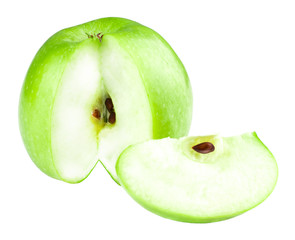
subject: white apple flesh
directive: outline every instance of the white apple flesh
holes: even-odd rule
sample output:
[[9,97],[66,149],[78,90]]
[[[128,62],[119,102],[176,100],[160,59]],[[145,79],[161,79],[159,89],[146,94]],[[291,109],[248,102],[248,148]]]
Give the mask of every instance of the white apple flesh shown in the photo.
[[236,216],[254,207],[265,200],[273,190],[277,181],[278,171],[276,162],[272,154],[259,139],[255,133],[249,133],[239,136],[222,138],[218,136],[196,137],[187,137],[179,139],[169,139],[153,140],[133,145],[123,151],[118,160],[116,167],[118,176],[121,184],[132,197],[145,208],[161,216],[175,220],[187,222],[211,222],[223,220]]

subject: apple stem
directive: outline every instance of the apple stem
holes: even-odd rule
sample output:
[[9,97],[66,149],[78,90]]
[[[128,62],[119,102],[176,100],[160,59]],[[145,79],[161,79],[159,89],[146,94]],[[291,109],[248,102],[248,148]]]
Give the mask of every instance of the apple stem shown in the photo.
[[[101,43],[103,35],[101,32],[96,35],[97,37],[100,41]],[[91,34],[86,33],[87,37],[89,38],[93,38],[94,36],[95,35]]]
[[207,154],[214,151],[215,149],[214,145],[212,143],[208,142],[205,142],[198,144],[192,147],[192,149],[199,153],[203,154]]
[[86,33],[87,37],[89,38],[93,38],[93,35],[91,34]]
[[101,32],[97,34],[97,36],[101,43],[103,35]]

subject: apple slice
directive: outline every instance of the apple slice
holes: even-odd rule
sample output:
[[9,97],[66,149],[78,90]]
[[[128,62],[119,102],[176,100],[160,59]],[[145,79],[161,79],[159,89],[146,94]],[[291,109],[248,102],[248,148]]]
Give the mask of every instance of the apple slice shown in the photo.
[[86,178],[96,164],[99,159],[116,182],[117,180],[115,165],[119,154],[128,146],[135,143],[155,138],[172,137],[180,137],[186,135],[190,126],[192,110],[192,92],[187,74],[181,62],[169,45],[160,35],[148,28],[130,20],[119,18],[104,18],[63,30],[55,34],[43,45],[36,55],[28,71],[21,93],[19,111],[19,120],[21,133],[28,152],[35,164],[44,172],[51,177],[72,183],[79,182]]
[[211,222],[223,220],[236,216],[254,207],[264,201],[274,189],[277,180],[278,172],[276,161],[271,153],[253,132],[233,137],[206,136],[202,137],[188,137],[177,139],[166,138],[161,140],[152,140],[130,146],[121,154],[117,162],[116,169],[121,184],[130,195],[140,204],[147,209],[161,216],[175,220],[187,222]]

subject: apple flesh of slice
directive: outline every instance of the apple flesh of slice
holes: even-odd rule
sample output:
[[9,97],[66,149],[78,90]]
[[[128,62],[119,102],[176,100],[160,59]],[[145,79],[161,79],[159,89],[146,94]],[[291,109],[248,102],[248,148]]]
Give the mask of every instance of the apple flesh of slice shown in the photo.
[[175,220],[187,222],[211,222],[223,220],[236,216],[254,207],[264,201],[274,189],[277,180],[278,172],[276,161],[271,153],[259,139],[255,133],[248,133],[240,136],[222,138],[218,136],[194,137],[188,137],[177,139],[170,139],[152,140],[130,146],[122,152],[117,162],[116,169],[121,184],[130,195],[140,204],[147,209],[161,216]]
[[119,154],[129,145],[154,138],[173,137],[178,137],[186,135],[190,126],[192,107],[192,95],[189,80],[185,70],[179,59],[171,48],[160,35],[148,28],[130,20],[118,18],[104,18],[60,31],[51,37],[41,48],[36,55],[27,74],[20,98],[19,115],[20,130],[29,155],[37,166],[49,176],[71,183],[79,182],[86,178],[96,164],[99,159],[116,182],[117,180],[115,165]]

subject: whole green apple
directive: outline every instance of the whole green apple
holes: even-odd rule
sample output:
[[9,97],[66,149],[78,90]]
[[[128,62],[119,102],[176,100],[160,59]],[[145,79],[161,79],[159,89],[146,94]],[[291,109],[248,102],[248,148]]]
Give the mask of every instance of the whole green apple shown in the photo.
[[129,145],[151,139],[157,139],[167,137],[180,137],[187,134],[190,127],[192,112],[192,94],[189,79],[183,64],[169,45],[158,33],[138,23],[122,18],[103,18],[59,31],[47,40],[37,53],[30,66],[21,92],[19,108],[19,121],[21,134],[28,153],[36,165],[45,173],[51,177],[72,183],[77,183],[86,178],[98,161],[102,163],[114,180],[118,181],[115,169],[115,164],[120,153]]

